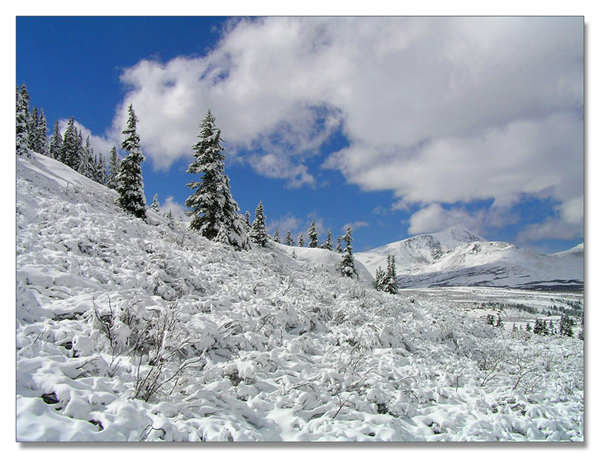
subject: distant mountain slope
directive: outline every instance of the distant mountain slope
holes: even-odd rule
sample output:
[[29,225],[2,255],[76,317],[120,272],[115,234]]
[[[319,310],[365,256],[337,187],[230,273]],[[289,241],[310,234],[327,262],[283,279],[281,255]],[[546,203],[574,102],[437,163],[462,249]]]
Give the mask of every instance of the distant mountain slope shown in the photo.
[[583,285],[583,243],[572,249],[552,255],[544,255],[504,242],[490,242],[471,232],[463,226],[455,226],[441,232],[417,236],[383,246],[364,253],[357,253],[356,258],[362,262],[374,276],[377,267],[384,267],[390,254],[395,256],[398,279],[401,287],[453,286],[505,286],[532,289],[581,289]]

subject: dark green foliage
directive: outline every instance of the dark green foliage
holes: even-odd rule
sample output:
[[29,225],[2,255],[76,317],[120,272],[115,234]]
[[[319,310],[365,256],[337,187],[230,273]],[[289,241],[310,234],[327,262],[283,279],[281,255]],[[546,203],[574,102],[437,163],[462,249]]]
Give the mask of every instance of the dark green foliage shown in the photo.
[[308,247],[311,248],[316,248],[319,246],[318,241],[318,233],[315,224],[315,220],[312,220],[312,222],[308,232],[309,242]]
[[78,170],[81,160],[80,154],[81,150],[78,131],[74,123],[74,119],[70,118],[64,135],[59,160],[68,166],[75,170]]
[[49,156],[54,159],[60,160],[63,140],[62,134],[60,132],[59,128],[58,121],[56,121],[54,127],[53,133],[50,139],[49,150]]
[[117,189],[119,196],[116,203],[128,213],[134,216],[144,220],[146,219],[146,208],[145,199],[143,191],[143,182],[141,165],[144,160],[144,157],[140,149],[140,139],[136,131],[137,127],[137,119],[131,104],[128,109],[129,113],[127,127],[123,132],[124,138],[121,145],[122,149],[128,153],[121,163],[120,171],[117,180]]
[[332,240],[332,233],[330,229],[328,231],[328,235],[326,241],[321,246],[322,249],[327,249],[325,250],[333,251]]
[[29,115],[30,117],[29,95],[25,84],[22,84],[20,92],[17,88],[16,113],[16,153],[19,155],[24,155],[31,156],[31,152],[29,146],[30,141],[29,136]]
[[240,249],[246,249],[250,247],[243,218],[238,214],[239,208],[231,194],[229,180],[224,169],[224,149],[221,145],[221,131],[216,127],[213,115],[209,111],[200,126],[199,140],[192,147],[195,160],[188,168],[187,173],[200,174],[200,180],[191,182],[187,186],[195,192],[186,200],[185,205],[191,209],[188,213],[192,218],[190,228],[197,231],[208,239],[222,242]]
[[343,253],[342,258],[340,265],[340,271],[343,276],[354,278],[358,278],[358,274],[355,269],[354,262],[354,258],[353,254],[352,245],[351,229],[348,225],[347,231],[343,239],[346,245]]
[[397,294],[398,289],[396,272],[395,265],[395,257],[391,255],[387,255],[387,267],[386,271],[379,267],[376,272],[375,284],[374,285],[376,289],[382,291],[387,292],[391,294]]
[[291,233],[289,230],[286,235],[285,242],[286,245],[289,246],[293,246],[294,244],[293,237],[292,239]]
[[267,245],[268,237],[267,229],[265,224],[266,218],[264,214],[264,208],[261,200],[258,205],[255,211],[255,218],[250,231],[249,235],[251,240],[258,245],[264,247]]
[[109,167],[108,176],[106,180],[106,185],[111,189],[117,189],[119,170],[120,172],[121,161],[118,156],[117,152],[116,147],[112,147],[109,163]]

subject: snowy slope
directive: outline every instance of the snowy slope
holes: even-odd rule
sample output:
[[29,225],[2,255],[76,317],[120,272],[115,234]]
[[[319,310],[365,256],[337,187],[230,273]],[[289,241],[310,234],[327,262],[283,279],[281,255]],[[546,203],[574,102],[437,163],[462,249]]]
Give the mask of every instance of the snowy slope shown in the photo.
[[[17,440],[22,441],[511,441],[524,440],[583,441],[583,342],[578,339],[536,335],[487,326],[477,312],[463,308],[464,298],[478,298],[476,289],[464,289],[451,296],[444,292],[411,290],[397,297],[372,290],[368,277],[358,281],[341,277],[334,268],[338,256],[322,250],[291,249],[275,244],[241,253],[187,231],[182,223],[171,230],[162,216],[149,212],[151,225],[126,215],[114,205],[115,193],[86,179],[54,160],[37,155],[17,158],[16,372]],[[580,304],[580,299],[556,295],[542,303]],[[521,324],[535,320],[534,314],[514,314]],[[519,370],[526,361],[528,373]],[[492,369],[491,358],[500,358]]]
[[505,287],[582,289],[583,283],[583,244],[571,250],[553,255],[544,255],[504,242],[489,242],[470,232],[462,226],[456,226],[438,233],[417,236],[363,253],[357,253],[356,257],[374,274],[377,267],[385,267],[388,254],[394,255],[400,286],[405,287],[450,286],[468,285],[477,286],[501,286]]

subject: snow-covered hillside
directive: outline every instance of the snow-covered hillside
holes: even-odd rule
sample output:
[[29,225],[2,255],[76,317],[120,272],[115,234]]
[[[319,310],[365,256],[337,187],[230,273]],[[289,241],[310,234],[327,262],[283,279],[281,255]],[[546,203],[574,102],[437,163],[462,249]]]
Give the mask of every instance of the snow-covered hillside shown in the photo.
[[[290,248],[275,244],[240,252],[202,238],[177,222],[172,229],[161,215],[149,211],[150,225],[125,214],[114,204],[116,193],[84,178],[54,160],[35,154],[33,158],[17,157],[16,376],[18,441],[583,441],[583,342],[577,338],[535,335],[524,330],[524,325],[551,313],[555,304],[580,310],[583,296],[532,292],[517,296],[507,289],[491,302],[490,293],[475,288],[407,290],[396,296],[374,290],[365,271],[359,281],[342,277],[334,270],[340,256],[318,249]],[[503,317],[505,328],[486,325],[485,314]],[[516,307],[521,300],[538,307],[528,312]]]
[[374,274],[377,267],[385,267],[388,255],[394,255],[400,287],[457,286],[491,286],[514,287],[530,289],[542,289],[583,290],[583,243],[570,250],[552,255],[544,255],[504,242],[490,242],[472,233],[463,226],[455,226],[442,232],[413,237],[362,253],[357,253],[356,257]]

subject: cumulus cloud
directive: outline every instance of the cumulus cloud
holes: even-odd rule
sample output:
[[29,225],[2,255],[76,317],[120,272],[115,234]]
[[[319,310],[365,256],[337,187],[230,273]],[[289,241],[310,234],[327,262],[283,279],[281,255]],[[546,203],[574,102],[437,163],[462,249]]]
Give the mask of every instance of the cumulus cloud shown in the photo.
[[[239,21],[230,24],[217,46],[204,57],[180,57],[165,63],[145,60],[126,70],[121,77],[128,90],[115,118],[114,131],[119,133],[126,120],[126,107],[132,102],[140,120],[139,130],[145,153],[157,168],[168,168],[177,158],[189,156],[204,114],[210,108],[223,132],[228,156],[249,163],[261,175],[286,180],[290,186],[316,185],[316,177],[307,160],[322,155],[321,165],[341,171],[348,181],[366,190],[390,190],[401,205],[416,204],[425,210],[435,203],[454,204],[492,198],[496,207],[509,207],[525,195],[545,193],[561,204],[583,196],[583,19],[574,17],[434,18],[271,18]],[[326,157],[320,147],[335,133],[344,134],[349,146]],[[422,225],[427,212],[415,216],[414,228]]]
[[173,196],[168,196],[163,204],[159,204],[161,205],[160,209],[161,213],[166,214],[171,213],[174,219],[178,220],[180,219],[183,221],[190,221],[191,219],[186,213],[186,209],[181,205],[175,201]]
[[583,229],[584,207],[583,197],[572,199],[557,206],[557,216],[548,218],[544,221],[540,223],[528,225],[518,234],[517,239],[520,244],[529,241],[536,241],[548,239],[560,239],[569,240],[583,237]]

